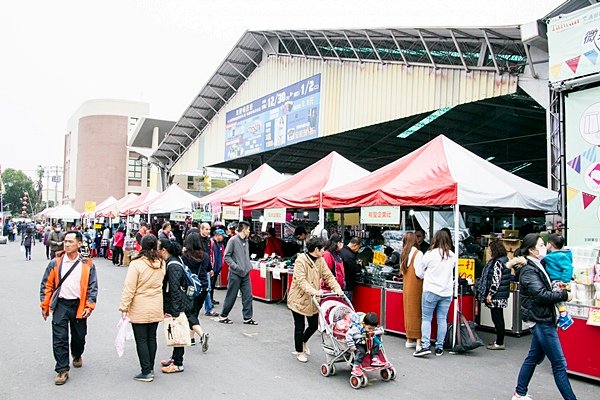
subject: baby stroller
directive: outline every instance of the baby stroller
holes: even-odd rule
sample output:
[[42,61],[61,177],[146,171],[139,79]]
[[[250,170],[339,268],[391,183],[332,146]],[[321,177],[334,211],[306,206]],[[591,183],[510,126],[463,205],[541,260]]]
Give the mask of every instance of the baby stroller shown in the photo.
[[[322,347],[326,355],[326,362],[321,365],[321,374],[326,377],[336,374],[335,363],[343,362],[351,369],[354,358],[354,353],[350,351],[346,344],[345,337],[345,333],[341,333],[334,329],[335,323],[341,319],[349,312],[354,313],[355,311],[350,301],[345,295],[340,297],[333,293],[329,293],[324,295],[319,302],[316,297],[313,297],[313,301],[318,307],[322,341]],[[364,357],[361,364],[361,368],[364,373],[362,376],[351,374],[349,381],[352,388],[357,389],[367,386],[368,380],[366,373],[379,372],[382,380],[387,381],[395,379],[396,375],[396,370],[388,360],[384,350],[383,345],[380,346],[379,358],[385,365],[378,367],[371,367],[371,356],[370,352]],[[370,338],[369,350],[373,339]]]

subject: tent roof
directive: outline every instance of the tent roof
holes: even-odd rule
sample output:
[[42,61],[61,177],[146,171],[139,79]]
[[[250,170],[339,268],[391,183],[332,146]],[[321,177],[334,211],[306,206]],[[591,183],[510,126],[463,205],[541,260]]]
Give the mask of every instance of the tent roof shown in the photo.
[[63,219],[81,219],[81,213],[77,211],[68,205],[61,205],[46,214],[46,218]]
[[107,206],[101,209],[97,209],[96,213],[96,217],[107,217],[111,218],[118,217],[120,213],[124,206],[137,199],[138,195],[131,193],[129,193],[114,203]]
[[126,215],[147,214],[147,210],[150,203],[154,200],[161,194],[156,191],[151,189],[141,194],[136,200],[129,204],[128,203],[128,208],[122,214]]
[[198,197],[191,194],[182,189],[177,185],[172,184],[164,192],[151,203],[149,204],[148,211],[149,214],[162,214],[176,212],[192,212],[192,203],[198,201]]
[[433,140],[411,153],[388,165],[375,171],[365,179],[359,180],[323,193],[323,208],[341,208],[380,205],[422,205],[426,206],[459,204],[470,206],[555,211],[559,200],[557,193],[523,179],[504,170],[477,156],[449,139],[442,134]]
[[281,174],[265,163],[257,169],[235,182],[213,193],[206,195],[197,201],[202,204],[207,204],[213,202],[219,202],[223,205],[238,206],[241,198],[244,196],[262,191],[275,185],[287,179],[283,174]]
[[329,155],[294,175],[288,179],[278,184],[260,192],[244,196],[242,200],[242,208],[246,210],[283,207],[290,208],[319,208],[321,192],[343,185],[353,180],[367,176],[369,172],[348,160],[336,152],[331,152]]

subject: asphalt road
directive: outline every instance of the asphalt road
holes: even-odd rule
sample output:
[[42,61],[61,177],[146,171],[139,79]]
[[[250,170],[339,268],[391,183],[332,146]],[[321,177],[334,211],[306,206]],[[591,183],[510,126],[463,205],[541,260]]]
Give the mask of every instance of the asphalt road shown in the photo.
[[[43,322],[38,306],[40,281],[47,262],[40,244],[33,248],[33,261],[25,261],[17,243],[0,246],[0,339],[0,362],[3,372],[0,381],[0,399],[171,399],[175,398],[230,399],[262,399],[364,398],[369,395],[380,398],[437,399],[475,399],[479,400],[510,399],[520,364],[529,347],[530,337],[507,338],[507,350],[492,352],[482,348],[465,355],[448,355],[423,359],[413,358],[402,337],[385,335],[386,353],[398,371],[397,380],[386,383],[373,376],[367,388],[355,390],[348,385],[349,369],[339,364],[336,376],[327,378],[321,377],[319,368],[325,357],[320,347],[320,338],[317,333],[309,342],[312,353],[307,364],[298,363],[291,353],[293,349],[293,324],[291,314],[284,304],[267,304],[254,301],[255,318],[260,326],[241,325],[241,305],[239,300],[230,315],[234,325],[222,325],[202,315],[201,324],[211,335],[209,352],[203,354],[199,347],[186,348],[185,372],[166,376],[158,372],[154,383],[135,382],[132,378],[140,370],[133,342],[127,342],[124,357],[118,358],[114,346],[117,322],[120,316],[117,307],[127,268],[116,268],[103,259],[95,259],[100,288],[96,310],[89,320],[87,342],[83,368],[71,370],[69,382],[60,388],[54,385],[54,361],[52,356],[50,319]],[[560,399],[548,361],[537,368],[530,389],[530,395],[535,399]],[[571,382],[579,399],[600,399],[600,385],[572,377]],[[171,354],[165,345],[159,325],[157,363]],[[492,340],[492,334],[480,333],[485,342]],[[217,300],[224,299],[224,291],[216,291]],[[589,343],[581,346],[600,345]]]

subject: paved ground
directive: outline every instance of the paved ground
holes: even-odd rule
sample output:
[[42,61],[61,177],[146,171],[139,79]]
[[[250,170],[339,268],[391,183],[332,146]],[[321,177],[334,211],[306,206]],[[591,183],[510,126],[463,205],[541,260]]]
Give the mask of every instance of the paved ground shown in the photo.
[[[40,399],[45,398],[124,399],[188,398],[193,394],[205,399],[226,398],[246,399],[317,398],[364,398],[369,395],[385,398],[432,399],[510,399],[520,364],[529,346],[530,337],[507,338],[507,351],[493,352],[481,349],[466,355],[448,355],[419,359],[412,357],[402,338],[388,335],[384,337],[387,354],[395,365],[399,375],[395,382],[383,382],[374,377],[367,388],[355,391],[348,384],[349,370],[340,365],[336,376],[325,378],[320,375],[319,367],[325,358],[320,348],[320,337],[316,335],[309,341],[312,352],[308,364],[298,363],[292,355],[292,318],[284,304],[266,304],[255,301],[255,317],[261,324],[256,327],[242,326],[240,303],[231,312],[234,325],[221,325],[205,317],[201,321],[211,336],[209,352],[203,353],[196,347],[186,349],[185,372],[169,376],[158,373],[154,383],[133,382],[132,376],[140,370],[133,342],[128,342],[124,356],[119,359],[113,346],[119,314],[117,307],[126,268],[116,268],[103,259],[96,259],[100,287],[98,305],[88,324],[89,330],[83,369],[71,370],[71,378],[64,387],[53,385],[54,378],[50,321],[44,322],[39,314],[38,301],[39,284],[46,262],[41,244],[34,248],[32,261],[23,261],[18,244],[0,245],[0,314],[2,318],[0,325],[0,362],[3,368],[3,376],[0,380],[0,399]],[[552,379],[550,364],[546,361],[538,368],[529,392],[536,399],[561,399]],[[579,399],[600,399],[600,385],[572,377],[572,383]],[[159,346],[157,361],[170,355],[159,326]],[[222,301],[225,291],[217,291],[216,298]],[[492,338],[490,334],[480,333],[486,342]]]

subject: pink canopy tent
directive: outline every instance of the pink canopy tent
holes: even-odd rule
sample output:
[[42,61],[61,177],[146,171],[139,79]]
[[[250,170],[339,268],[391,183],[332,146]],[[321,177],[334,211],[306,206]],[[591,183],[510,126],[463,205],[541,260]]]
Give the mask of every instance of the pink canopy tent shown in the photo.
[[[147,214],[147,209],[148,205],[160,195],[157,191],[151,189],[146,192],[140,195],[136,200],[129,204],[128,209],[123,212],[123,214],[128,216],[142,214]],[[146,212],[143,212],[144,207],[146,207]]]
[[262,164],[259,168],[235,182],[217,191],[200,198],[197,203],[204,204],[218,202],[222,205],[231,206],[238,206],[243,196],[259,192],[275,185],[285,180],[285,176],[275,170],[267,164]]
[[138,195],[131,193],[120,199],[115,203],[108,206],[102,209],[96,211],[96,217],[104,217],[113,218],[119,216],[122,209],[126,208],[127,204],[129,204],[137,199]]

